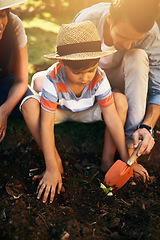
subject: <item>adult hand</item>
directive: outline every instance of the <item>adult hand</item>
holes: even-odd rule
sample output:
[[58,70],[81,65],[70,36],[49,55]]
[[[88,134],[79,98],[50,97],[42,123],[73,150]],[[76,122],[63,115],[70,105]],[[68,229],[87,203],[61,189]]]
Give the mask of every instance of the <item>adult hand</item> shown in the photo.
[[41,179],[37,188],[37,190],[38,196],[37,194],[37,199],[40,199],[41,196],[44,191],[43,202],[44,203],[45,203],[50,193],[50,203],[52,203],[57,189],[57,192],[59,195],[62,187],[62,178],[60,172],[57,170],[53,171],[47,170],[45,172],[40,175],[34,176],[33,180],[40,179]]
[[1,143],[4,138],[6,133],[7,125],[7,117],[5,113],[4,115],[4,111],[3,113],[1,106],[0,109],[0,141]]
[[149,154],[153,147],[155,143],[154,139],[147,129],[143,128],[140,128],[136,130],[132,136],[134,145],[134,149],[135,148],[138,146],[139,140],[142,140],[142,144],[137,154],[138,156],[146,154]]

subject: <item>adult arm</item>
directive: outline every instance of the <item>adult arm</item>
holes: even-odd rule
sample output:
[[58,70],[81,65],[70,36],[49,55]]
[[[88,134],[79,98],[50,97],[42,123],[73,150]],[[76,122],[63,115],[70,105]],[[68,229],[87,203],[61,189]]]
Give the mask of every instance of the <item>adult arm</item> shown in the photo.
[[57,193],[60,194],[60,192],[62,185],[62,180],[61,173],[60,173],[56,159],[55,147],[54,130],[54,123],[55,113],[52,113],[45,110],[41,108],[41,115],[40,134],[41,138],[42,150],[44,155],[46,166],[46,170],[43,175],[42,179],[40,181],[37,189],[38,193],[37,198],[39,199],[44,191],[43,201],[45,204],[50,192],[50,203],[52,203],[55,195],[56,189],[57,187]]
[[[148,100],[147,98],[148,105],[146,109],[146,114],[144,119],[142,123],[151,127],[154,128],[155,125],[160,115],[160,61],[160,33],[158,25],[155,23],[153,27],[150,31],[146,33],[144,39],[140,40],[136,47],[144,49],[147,52],[149,60],[149,66],[150,70],[149,73],[148,94]],[[144,128],[136,130],[132,137],[133,137],[134,147],[137,147],[138,141],[140,139],[142,139],[142,145],[138,153],[138,155],[150,153],[155,143],[153,138],[147,129]]]
[[[141,129],[136,130],[132,137],[133,137],[134,145],[135,149],[138,145],[139,138],[140,139],[142,139],[142,145],[139,151],[138,152],[139,157],[142,154],[146,154],[150,153],[150,152],[153,147],[155,142],[153,137],[151,135],[149,131],[145,128],[141,128]],[[160,106],[155,104],[149,104],[147,108],[146,113],[144,120],[142,124],[148,125],[149,126],[153,128],[154,128],[155,125],[160,115]]]
[[9,115],[20,100],[26,91],[27,90],[28,80],[28,57],[27,46],[26,46],[21,49],[17,51],[16,58],[15,60],[14,58],[14,83],[11,88],[8,94],[7,100],[1,105],[0,110],[0,134],[1,134],[0,138],[0,142],[2,141],[5,135],[7,126],[7,120]]

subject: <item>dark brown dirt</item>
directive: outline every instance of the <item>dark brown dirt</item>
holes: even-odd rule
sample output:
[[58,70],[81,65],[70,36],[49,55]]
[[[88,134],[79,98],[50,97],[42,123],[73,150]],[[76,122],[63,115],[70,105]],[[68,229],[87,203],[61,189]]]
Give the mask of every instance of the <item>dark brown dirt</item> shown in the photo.
[[78,143],[78,135],[71,139],[73,128],[78,128],[86,133],[87,139],[89,134],[86,130],[88,129],[88,125],[67,123],[59,126],[58,132],[62,131],[63,135],[56,134],[57,147],[62,159],[65,171],[63,182],[64,189],[61,194],[56,196],[53,204],[43,204],[41,200],[36,200],[36,191],[37,183],[33,182],[32,178],[34,174],[41,173],[45,168],[43,156],[40,150],[25,128],[15,134],[10,125],[8,131],[0,152],[1,156],[0,179],[0,239],[31,240],[62,240],[66,239],[75,240],[83,239],[88,240],[98,239],[139,240],[160,240],[160,135],[160,129],[158,126],[155,134],[156,144],[149,156],[140,157],[139,161],[144,165],[149,172],[150,176],[150,181],[145,184],[139,182],[134,186],[129,182],[119,190],[111,197],[107,196],[100,187],[104,177],[102,173],[98,173],[100,164],[102,142],[100,129],[101,125],[93,125],[98,128],[96,142],[88,140],[84,137],[84,144]]

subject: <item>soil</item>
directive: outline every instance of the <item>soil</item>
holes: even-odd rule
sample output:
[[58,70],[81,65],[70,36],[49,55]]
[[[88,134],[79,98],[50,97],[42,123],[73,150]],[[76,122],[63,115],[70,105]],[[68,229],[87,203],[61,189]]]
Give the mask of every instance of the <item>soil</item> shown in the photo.
[[[65,172],[63,179],[63,188],[61,194],[56,196],[53,203],[44,203],[36,198],[36,190],[38,182],[33,182],[32,178],[34,174],[41,173],[44,171],[45,167],[43,156],[41,151],[25,127],[15,133],[15,126],[9,124],[7,134],[0,150],[1,159],[0,176],[0,239],[33,240],[62,240],[66,239],[75,240],[83,239],[88,240],[99,239],[156,240],[160,240],[160,138],[160,127],[156,127],[155,136],[156,143],[150,154],[139,158],[139,162],[147,169],[150,175],[150,181],[146,183],[138,182],[133,186],[129,180],[120,190],[113,192],[113,196],[107,196],[104,191],[100,187],[100,183],[103,183],[104,176],[100,171],[101,148],[103,143],[102,134],[104,126],[99,123],[90,124],[90,128],[94,127],[98,130],[94,140],[87,124],[66,123],[57,126],[56,137],[57,147],[62,159]],[[83,143],[79,143],[78,135],[73,137],[72,131],[76,129],[80,129],[79,135],[82,134],[84,138]],[[59,134],[62,130],[63,134]]]

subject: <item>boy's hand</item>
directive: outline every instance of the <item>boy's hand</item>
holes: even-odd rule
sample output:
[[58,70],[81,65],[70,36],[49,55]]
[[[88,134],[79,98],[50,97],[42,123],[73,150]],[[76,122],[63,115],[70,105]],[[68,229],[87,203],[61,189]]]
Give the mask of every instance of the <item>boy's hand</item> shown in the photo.
[[3,113],[1,106],[0,109],[0,141],[1,143],[4,138],[6,133],[7,125],[7,117],[5,113],[4,115],[4,111]]
[[52,203],[55,195],[56,189],[57,187],[57,193],[60,194],[60,191],[62,187],[62,178],[60,172],[58,170],[52,171],[54,170],[48,171],[50,170],[46,170],[43,174],[36,176],[34,176],[33,180],[40,179],[41,179],[37,188],[37,194],[38,192],[37,199],[40,199],[41,196],[44,191],[43,202],[44,203],[46,202],[49,195],[50,193],[50,203]]
[[135,163],[131,166],[131,167],[133,171],[133,176],[137,181],[139,180],[143,180],[144,184],[146,181],[149,181],[149,175],[147,171],[141,164]]

